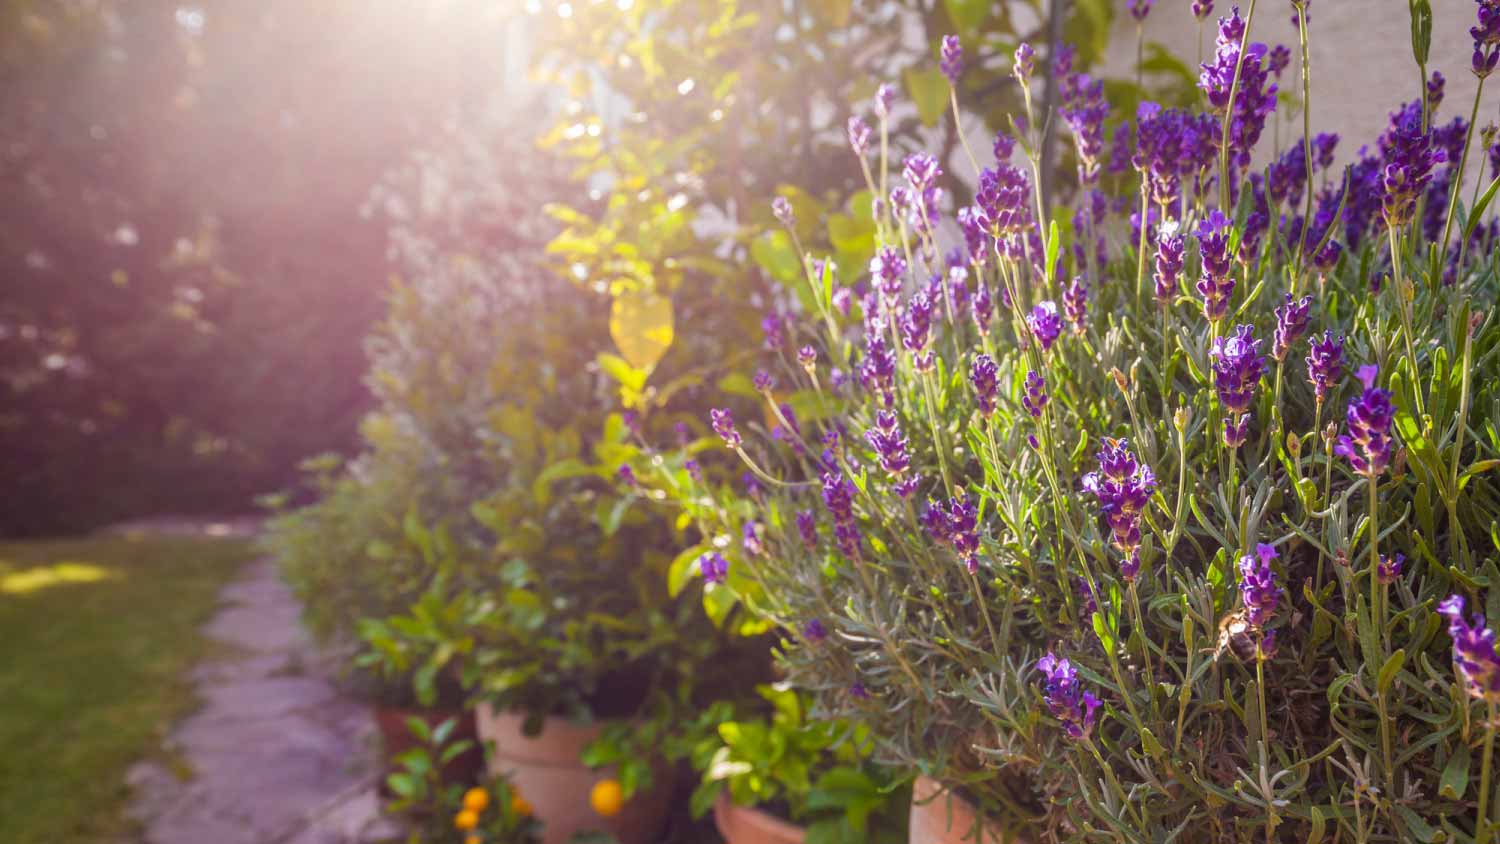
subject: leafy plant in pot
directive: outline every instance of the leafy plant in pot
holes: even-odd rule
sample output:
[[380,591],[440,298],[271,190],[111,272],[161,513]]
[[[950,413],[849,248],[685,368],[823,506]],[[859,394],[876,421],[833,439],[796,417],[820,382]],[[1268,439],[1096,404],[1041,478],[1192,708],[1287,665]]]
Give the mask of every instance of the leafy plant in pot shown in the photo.
[[743,717],[735,717],[731,703],[712,714],[709,734],[697,742],[692,761],[702,778],[692,797],[692,809],[697,816],[712,811],[719,832],[729,844],[897,844],[906,840],[906,811],[910,801],[907,779],[894,769],[870,765],[869,756],[873,745],[866,726],[809,718],[804,699],[792,689],[780,685],[757,688],[765,707],[755,707]]
[[[1315,183],[1325,140],[1307,130],[1271,171],[1252,170],[1258,136],[1276,101],[1271,51],[1252,42],[1254,5],[1221,19],[1217,53],[1204,72],[1206,109],[1140,108],[1132,140],[1107,156],[1099,134],[1108,110],[1101,85],[1054,61],[1064,96],[1059,118],[1074,139],[1082,186],[1072,216],[1037,201],[1033,133],[1002,134],[984,160],[974,204],[955,213],[963,239],[943,250],[940,161],[917,152],[907,156],[876,216],[877,250],[868,287],[841,291],[826,263],[804,261],[809,311],[786,330],[796,365],[754,379],[781,437],[720,410],[711,419],[727,447],[765,480],[757,498],[706,483],[693,489],[711,536],[745,538],[703,550],[695,565],[782,629],[799,631],[780,659],[792,682],[815,693],[817,710],[869,723],[883,759],[915,768],[971,802],[988,829],[1034,841],[1492,841],[1498,827],[1493,759],[1500,667],[1492,630],[1465,609],[1499,610],[1500,433],[1500,323],[1495,319],[1498,223],[1485,213],[1496,183],[1460,190],[1472,126],[1434,117],[1441,83],[1416,91],[1349,170]],[[1479,71],[1500,48],[1487,6],[1475,34]],[[1425,64],[1431,11],[1413,1],[1415,54]],[[1121,191],[1137,217],[1108,220],[1107,185]],[[1017,84],[1029,85],[1035,57],[1017,52]],[[861,159],[876,153],[858,123],[850,137]],[[952,79],[962,67],[956,46],[942,57]],[[891,162],[880,159],[870,181],[885,183]],[[818,408],[791,420],[782,406]]]

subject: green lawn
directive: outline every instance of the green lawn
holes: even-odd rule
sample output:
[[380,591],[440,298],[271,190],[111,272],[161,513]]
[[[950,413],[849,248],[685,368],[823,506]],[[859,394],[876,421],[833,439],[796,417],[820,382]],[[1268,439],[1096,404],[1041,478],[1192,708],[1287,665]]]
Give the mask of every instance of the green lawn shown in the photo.
[[193,706],[185,671],[210,646],[198,630],[214,611],[218,591],[254,553],[247,542],[156,537],[136,538],[113,537],[97,539],[0,544],[0,843],[13,844],[113,841],[126,832],[124,775],[131,762],[155,750],[173,719]]

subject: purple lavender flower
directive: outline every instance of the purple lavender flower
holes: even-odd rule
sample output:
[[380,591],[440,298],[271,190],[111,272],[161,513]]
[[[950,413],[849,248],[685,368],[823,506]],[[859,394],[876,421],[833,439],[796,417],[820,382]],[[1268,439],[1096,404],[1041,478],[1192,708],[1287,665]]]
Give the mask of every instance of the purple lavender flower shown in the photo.
[[1445,77],[1440,71],[1434,70],[1426,84],[1426,88],[1430,113],[1435,114],[1444,98],[1445,86]]
[[893,306],[900,296],[908,266],[906,261],[897,248],[890,246],[880,247],[872,258],[868,267],[875,287],[879,290],[882,302],[888,307]]
[[739,449],[742,444],[741,436],[735,427],[730,410],[726,408],[710,410],[710,419],[713,430],[723,439],[726,446],[731,449]]
[[1130,0],[1129,5],[1129,14],[1139,23],[1143,22],[1146,18],[1151,10],[1153,0]]
[[976,355],[972,363],[969,379],[975,393],[976,403],[982,416],[986,419],[990,418],[996,411],[998,383],[998,368],[995,362],[989,355],[981,353]]
[[1029,85],[1029,81],[1034,72],[1035,64],[1035,54],[1033,48],[1026,42],[1021,42],[1015,50],[1012,72],[1015,77],[1023,88]]
[[1085,475],[1082,481],[1082,488],[1096,496],[1101,506],[1101,511],[1110,527],[1114,544],[1127,554],[1139,547],[1141,541],[1140,520],[1156,484],[1156,479],[1150,467],[1140,464],[1129,450],[1127,440],[1107,438],[1096,456],[1099,464],[1098,471]]
[[1088,287],[1081,277],[1075,277],[1064,290],[1063,295],[1064,310],[1067,320],[1072,326],[1074,333],[1081,336],[1087,331],[1087,309]]
[[1078,171],[1081,183],[1091,185],[1097,182],[1104,145],[1103,123],[1108,114],[1108,105],[1104,97],[1103,82],[1081,73],[1064,76],[1062,81],[1060,114],[1073,135],[1079,159]]
[[1470,696],[1493,703],[1500,702],[1500,655],[1496,651],[1495,632],[1486,626],[1483,614],[1474,616],[1471,624],[1464,621],[1465,598],[1455,593],[1437,605],[1437,612],[1448,620],[1450,637],[1453,641],[1453,658]]
[[1310,342],[1309,354],[1306,359],[1308,371],[1308,381],[1314,388],[1316,400],[1320,405],[1324,402],[1330,389],[1340,377],[1342,369],[1343,336],[1335,338],[1331,331],[1325,331],[1321,341],[1314,339]]
[[1139,574],[1141,563],[1138,549],[1133,549],[1121,560],[1120,567],[1120,574],[1122,578],[1127,584],[1133,582]]
[[906,499],[916,492],[922,481],[922,476],[918,474],[911,474],[904,476],[893,484],[892,489],[900,499]]
[[1042,689],[1044,702],[1052,715],[1060,721],[1066,734],[1076,740],[1084,739],[1089,735],[1096,721],[1096,710],[1102,703],[1092,692],[1083,689],[1078,679],[1076,670],[1067,658],[1059,658],[1051,651],[1037,662],[1037,668],[1042,674]]
[[1043,351],[1048,351],[1062,331],[1062,321],[1055,303],[1049,300],[1041,302],[1033,308],[1027,318],[1028,327],[1041,346]]
[[1054,77],[1062,79],[1073,73],[1073,62],[1076,55],[1076,49],[1074,45],[1065,43],[1058,46],[1052,59]]
[[1278,361],[1284,361],[1290,349],[1307,331],[1312,300],[1312,296],[1305,296],[1299,300],[1294,300],[1291,294],[1286,293],[1284,305],[1275,309],[1277,323],[1273,335],[1272,357]]
[[1384,555],[1380,556],[1377,568],[1377,578],[1380,583],[1385,584],[1394,583],[1400,577],[1405,560],[1404,554],[1396,553],[1390,556]]
[[752,385],[757,392],[764,393],[770,392],[774,387],[774,379],[767,370],[761,369],[755,372],[752,378]]
[[987,335],[994,315],[994,304],[988,286],[981,277],[972,301],[971,316],[980,334]]
[[621,483],[625,486],[630,488],[634,488],[638,486],[638,482],[631,466],[627,464],[621,464],[617,471],[617,475]]
[[757,501],[762,499],[764,495],[764,487],[754,473],[750,471],[745,471],[741,477],[741,483],[746,497]]
[[934,184],[943,172],[935,157],[923,152],[919,152],[907,155],[903,167],[903,176],[914,194],[922,194],[928,191]]
[[1040,418],[1049,400],[1046,381],[1040,374],[1033,370],[1028,372],[1025,383],[1025,388],[1022,398],[1022,405],[1033,418]]
[[1265,544],[1257,544],[1255,555],[1245,555],[1240,558],[1238,566],[1240,574],[1240,593],[1245,606],[1247,621],[1256,628],[1262,627],[1275,612],[1281,592],[1270,562],[1278,557],[1275,547]]
[[850,146],[856,156],[862,159],[867,155],[870,147],[872,132],[869,126],[858,116],[851,116],[848,120],[846,130]]
[[1157,253],[1155,258],[1154,295],[1161,305],[1170,305],[1179,290],[1179,281],[1184,265],[1185,244],[1175,221],[1168,221],[1159,227],[1157,242]]
[[1434,144],[1433,132],[1422,131],[1420,113],[1413,114],[1408,111],[1401,115],[1399,123],[1382,138],[1383,168],[1381,175],[1382,209],[1389,226],[1398,227],[1410,221],[1416,203],[1432,179],[1434,166],[1447,160],[1446,152]]
[[1192,14],[1198,21],[1203,22],[1212,14],[1214,5],[1212,0],[1192,0],[1191,7]]
[[1395,416],[1390,392],[1374,387],[1379,368],[1369,364],[1358,369],[1358,377],[1366,386],[1361,396],[1349,404],[1346,416],[1347,434],[1340,436],[1335,447],[1336,453],[1347,458],[1356,472],[1374,478],[1384,472],[1390,459],[1391,443],[1390,430]]
[[684,469],[692,480],[697,483],[701,483],[703,479],[701,465],[695,460],[690,459],[684,462]]
[[1205,318],[1215,323],[1227,316],[1235,282],[1230,275],[1230,258],[1229,249],[1230,222],[1220,209],[1214,209],[1199,224],[1197,232],[1203,268],[1203,276],[1195,286],[1205,302],[1203,306]]
[[817,359],[817,353],[813,346],[809,345],[804,345],[799,350],[797,354],[797,359],[799,363],[805,370],[812,371],[815,367]]
[[708,552],[699,557],[698,564],[701,576],[706,584],[722,584],[727,580],[728,562],[719,552]]
[[815,516],[811,510],[798,511],[795,517],[796,526],[801,539],[806,549],[812,552],[817,544],[817,526]]
[[1136,144],[1131,163],[1150,184],[1152,198],[1157,205],[1165,207],[1176,205],[1184,179],[1196,176],[1213,162],[1220,139],[1218,125],[1211,115],[1190,113],[1182,109],[1162,109],[1157,103],[1146,101],[1138,105]]
[[879,392],[888,408],[893,402],[892,387],[894,382],[896,363],[895,357],[881,335],[866,334],[866,356],[860,367],[860,379],[866,389]]
[[1308,178],[1306,151],[1300,144],[1289,148],[1269,166],[1267,178],[1267,191],[1272,202],[1279,203],[1285,202],[1295,207],[1300,203],[1302,192]]
[[862,682],[856,681],[850,687],[849,692],[852,697],[858,700],[869,700],[871,696]]
[[1219,399],[1226,413],[1225,428],[1225,444],[1233,449],[1242,445],[1246,435],[1250,409],[1256,388],[1265,368],[1264,360],[1258,353],[1259,340],[1252,337],[1253,327],[1241,324],[1231,336],[1216,339],[1210,351],[1215,375],[1215,385]]
[[857,490],[853,483],[840,471],[836,470],[824,471],[821,477],[823,502],[834,520],[834,535],[839,548],[844,555],[851,558],[858,558],[860,549],[860,538],[853,511],[853,500]]
[[813,618],[808,620],[802,625],[801,632],[803,639],[810,644],[816,644],[823,641],[827,636],[827,632],[823,623],[818,618]]
[[784,332],[784,318],[772,307],[762,319],[761,324],[765,347],[769,349],[779,349],[785,341]]
[[761,555],[764,551],[762,539],[764,532],[764,526],[758,521],[751,520],[744,523],[742,530],[742,546],[746,553],[752,557]]
[[1291,59],[1291,52],[1289,48],[1284,45],[1279,44],[1270,50],[1268,57],[1269,70],[1279,79],[1282,73],[1290,63]]
[[907,439],[901,431],[895,414],[883,410],[876,413],[876,426],[865,431],[865,439],[875,451],[880,465],[890,475],[898,477],[910,466],[907,450]]
[[1340,139],[1339,135],[1335,133],[1317,133],[1312,142],[1315,168],[1326,170],[1330,169],[1333,165],[1337,145]]
[[978,516],[977,506],[971,502],[963,490],[959,490],[957,495],[948,501],[947,510],[948,522],[947,539],[964,563],[970,574],[977,574],[979,543],[977,520]]
[[1251,152],[1259,139],[1267,117],[1275,110],[1277,86],[1269,82],[1270,76],[1266,44],[1250,43],[1241,55],[1241,41],[1244,35],[1246,23],[1239,15],[1238,8],[1234,8],[1230,17],[1220,18],[1214,60],[1200,66],[1199,87],[1203,89],[1213,111],[1221,113],[1229,109],[1231,90],[1234,91],[1234,114],[1230,116],[1230,151],[1234,162],[1240,167],[1249,166]]
[[830,300],[834,308],[843,316],[847,317],[850,312],[852,304],[852,290],[847,287],[840,286],[833,291]]
[[688,426],[682,421],[678,421],[674,423],[673,428],[679,446],[686,446],[692,439],[692,433]]
[[789,201],[784,196],[776,196],[772,202],[772,209],[774,217],[785,226],[790,227],[794,224],[795,218],[793,209]]
[[919,291],[910,298],[900,323],[900,331],[903,348],[916,355],[927,348],[933,307],[932,302],[926,293]]
[[874,100],[874,107],[878,116],[885,118],[889,116],[895,97],[895,87],[889,83],[882,83],[878,88]]
[[997,133],[992,145],[992,154],[997,164],[1008,164],[1013,154],[1015,142],[1011,136],[1002,131]]
[[956,86],[963,69],[963,51],[959,38],[955,35],[947,35],[942,39],[940,55],[940,69],[951,85]]

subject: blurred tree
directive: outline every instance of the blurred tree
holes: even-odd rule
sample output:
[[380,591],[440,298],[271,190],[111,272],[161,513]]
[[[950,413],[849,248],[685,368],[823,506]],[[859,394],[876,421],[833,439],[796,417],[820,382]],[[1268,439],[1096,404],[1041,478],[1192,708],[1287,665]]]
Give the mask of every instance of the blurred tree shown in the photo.
[[371,184],[458,105],[489,97],[499,88],[507,14],[486,4],[292,0],[192,4],[162,0],[5,0],[0,5],[0,254],[0,471],[7,505],[0,514],[0,533],[58,531],[143,511],[244,508],[253,494],[283,485],[304,454],[352,444],[355,421],[367,402],[359,340],[378,313],[388,274],[383,226],[358,212]]

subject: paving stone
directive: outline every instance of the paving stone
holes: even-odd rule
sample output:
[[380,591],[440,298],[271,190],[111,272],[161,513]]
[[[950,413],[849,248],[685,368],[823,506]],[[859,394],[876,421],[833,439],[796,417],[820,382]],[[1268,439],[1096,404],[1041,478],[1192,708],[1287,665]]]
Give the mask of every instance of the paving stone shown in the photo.
[[145,844],[370,844],[398,839],[401,831],[383,815],[375,790],[378,762],[372,748],[374,728],[368,706],[341,693],[334,680],[339,660],[317,650],[299,623],[300,606],[267,560],[248,566],[243,576],[223,590],[224,605],[206,627],[207,634],[227,646],[223,657],[196,667],[191,676],[202,705],[175,728],[165,744],[192,775],[183,778],[158,762],[144,761],[133,767],[127,779],[134,798],[130,814],[141,822]]

